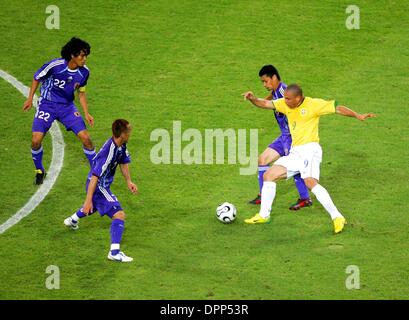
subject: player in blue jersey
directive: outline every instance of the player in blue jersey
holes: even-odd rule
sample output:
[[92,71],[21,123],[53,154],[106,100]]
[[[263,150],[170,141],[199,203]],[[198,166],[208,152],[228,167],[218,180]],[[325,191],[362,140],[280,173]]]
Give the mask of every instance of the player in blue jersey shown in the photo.
[[88,177],[86,184],[86,198],[82,207],[75,213],[64,220],[64,224],[72,229],[78,229],[78,223],[79,219],[98,211],[101,216],[105,215],[109,216],[112,220],[110,231],[111,235],[111,245],[108,257],[109,260],[124,262],[131,262],[133,258],[126,256],[120,249],[120,245],[124,228],[125,214],[117,198],[110,190],[110,186],[113,181],[116,168],[119,164],[122,173],[125,178],[129,190],[133,193],[137,193],[137,186],[131,180],[128,164],[132,161],[126,147],[131,131],[131,127],[128,121],[123,119],[113,121],[112,128],[113,137],[107,140],[94,159]]
[[73,131],[78,137],[82,143],[84,153],[90,163],[95,155],[95,149],[81,115],[74,104],[74,93],[78,90],[79,101],[84,113],[85,118],[89,124],[93,127],[94,123],[94,119],[89,113],[85,90],[89,75],[89,70],[85,65],[87,57],[90,53],[90,47],[88,43],[80,39],[74,37],[62,48],[61,53],[62,58],[54,59],[44,64],[34,75],[28,98],[24,103],[23,110],[26,111],[32,107],[33,101],[33,96],[41,82],[40,97],[38,101],[38,107],[34,117],[32,128],[32,136],[31,151],[36,171],[35,184],[42,184],[46,174],[42,161],[43,155],[42,141],[55,119],[59,121],[65,126],[67,131]]
[[[283,156],[288,156],[292,141],[286,115],[276,111],[274,111],[274,115],[281,132],[281,135],[270,144],[260,155],[258,161],[258,170],[259,192],[258,197],[248,202],[251,204],[261,204],[261,192],[263,185],[263,175],[269,168],[269,164],[270,164]],[[259,76],[264,86],[270,93],[266,98],[268,100],[275,100],[284,97],[284,91],[287,86],[281,80],[278,70],[272,65],[264,65],[259,72]],[[296,203],[295,203],[288,208],[291,210],[297,210],[303,207],[311,206],[312,202],[310,198],[308,189],[299,173],[294,178],[295,184],[299,193],[299,198]]]

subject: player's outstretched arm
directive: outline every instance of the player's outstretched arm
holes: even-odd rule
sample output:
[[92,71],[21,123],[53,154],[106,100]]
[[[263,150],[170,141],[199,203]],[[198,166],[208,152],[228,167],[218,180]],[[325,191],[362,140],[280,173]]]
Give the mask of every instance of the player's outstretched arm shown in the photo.
[[83,210],[84,214],[88,215],[93,209],[93,205],[92,201],[93,195],[96,189],[97,183],[99,178],[97,176],[93,175],[92,176],[90,182],[88,186],[86,198],[83,206]]
[[133,183],[130,176],[129,166],[126,162],[126,164],[120,164],[120,168],[123,175],[127,183],[128,189],[133,193],[137,193],[138,191],[137,185]]
[[32,107],[33,99],[35,93],[39,85],[39,81],[33,79],[32,84],[30,89],[29,94],[26,101],[24,102],[23,107],[23,111],[27,111]]
[[244,100],[248,100],[254,105],[260,108],[266,109],[270,109],[275,110],[274,104],[273,104],[272,100],[261,99],[256,97],[251,91],[250,91],[247,92],[242,94],[242,95],[244,98]]
[[336,113],[344,116],[353,117],[361,121],[363,121],[367,119],[367,118],[371,118],[376,117],[376,115],[372,113],[370,113],[360,114],[350,109],[345,106],[337,106],[336,109]]
[[86,119],[90,126],[93,127],[94,125],[94,119],[90,114],[88,110],[88,105],[85,91],[79,91],[78,95],[80,104],[84,112],[85,119]]

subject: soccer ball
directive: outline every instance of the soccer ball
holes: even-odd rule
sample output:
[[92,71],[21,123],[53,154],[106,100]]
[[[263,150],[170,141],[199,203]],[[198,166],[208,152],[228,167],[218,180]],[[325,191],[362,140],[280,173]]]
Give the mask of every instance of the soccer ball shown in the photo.
[[225,202],[217,207],[216,210],[216,217],[222,222],[226,224],[232,223],[235,220],[237,211],[235,206],[231,203]]

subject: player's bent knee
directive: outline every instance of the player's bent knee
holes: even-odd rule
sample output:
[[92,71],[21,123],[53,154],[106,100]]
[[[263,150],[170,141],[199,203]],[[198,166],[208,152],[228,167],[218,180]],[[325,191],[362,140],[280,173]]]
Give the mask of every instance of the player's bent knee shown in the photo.
[[258,165],[260,166],[264,165],[264,157],[262,157],[261,154],[258,158]]
[[273,182],[278,180],[279,178],[279,176],[273,171],[267,170],[269,171],[266,171],[263,175],[263,180],[266,181],[273,181]]
[[40,148],[42,143],[43,137],[42,135],[37,135],[33,134],[32,139],[32,141],[31,146],[33,150],[36,150]]
[[41,145],[41,142],[37,141],[32,141],[31,146],[31,148],[34,150],[36,150],[40,149]]
[[304,180],[305,184],[307,187],[307,188],[311,190],[312,189],[318,184],[318,181],[316,179],[312,178],[305,178]]
[[264,173],[263,178],[264,181],[270,181],[275,182],[279,180],[284,179],[287,177],[287,169],[284,167],[280,165],[273,165],[271,168]]
[[78,135],[79,138],[83,144],[85,148],[89,149],[93,149],[93,144],[89,134],[86,130],[79,132]]
[[261,166],[266,166],[270,163],[268,163],[268,159],[264,157],[261,157],[261,155],[258,159],[258,165]]
[[125,211],[119,211],[113,215],[112,219],[114,219],[125,220],[126,216],[124,212]]
[[90,150],[94,149],[94,147],[92,141],[89,139],[84,142],[83,143],[84,147]]

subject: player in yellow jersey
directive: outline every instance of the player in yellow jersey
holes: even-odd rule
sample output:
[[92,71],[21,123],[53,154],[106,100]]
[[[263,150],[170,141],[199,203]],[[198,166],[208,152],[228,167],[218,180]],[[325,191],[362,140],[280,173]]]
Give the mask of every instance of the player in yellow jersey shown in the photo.
[[322,158],[322,151],[319,141],[318,127],[320,117],[327,114],[339,114],[344,116],[353,117],[361,121],[376,116],[371,113],[363,114],[359,114],[344,106],[338,104],[333,100],[328,101],[321,99],[316,99],[308,97],[304,97],[301,87],[296,84],[289,85],[284,93],[284,98],[272,101],[258,98],[250,91],[243,94],[244,98],[248,100],[258,107],[262,108],[275,110],[284,114],[287,116],[292,138],[292,145],[289,155],[280,158],[264,173],[264,183],[262,191],[260,212],[253,217],[244,221],[249,224],[260,224],[270,222],[271,207],[275,197],[276,191],[276,181],[294,176],[296,174],[300,173],[307,186],[315,195],[317,199],[323,206],[330,215],[334,226],[334,232],[338,233],[342,231],[346,223],[345,219],[335,206],[329,194],[325,188],[319,184],[320,166]]

